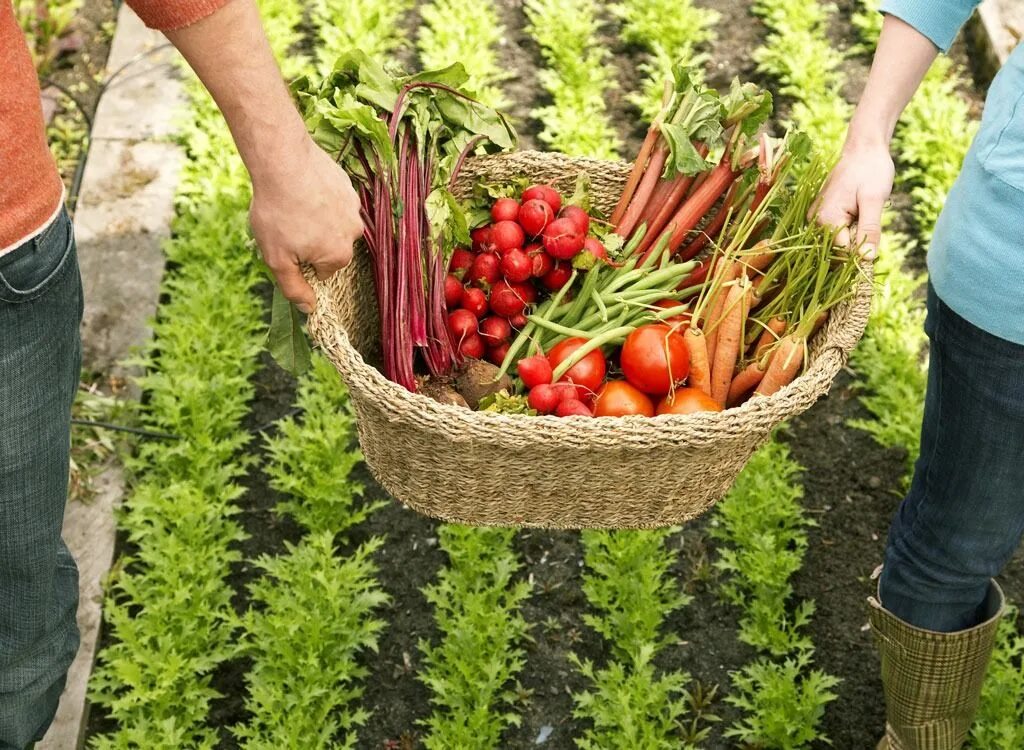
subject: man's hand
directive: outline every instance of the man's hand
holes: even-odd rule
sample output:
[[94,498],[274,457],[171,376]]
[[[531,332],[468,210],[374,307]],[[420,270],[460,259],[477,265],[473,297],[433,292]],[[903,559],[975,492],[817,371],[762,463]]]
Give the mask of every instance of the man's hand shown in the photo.
[[893,161],[886,146],[880,143],[872,146],[852,146],[848,143],[838,163],[829,177],[815,207],[818,220],[823,224],[838,228],[837,243],[843,246],[850,245],[850,226],[856,225],[855,245],[866,258],[874,258],[881,236],[882,212],[892,190],[895,171]]
[[253,233],[268,266],[275,276],[283,294],[304,313],[311,313],[316,304],[314,292],[302,274],[301,264],[310,264],[319,278],[326,279],[351,261],[353,244],[363,233],[359,199],[348,177],[326,154],[308,138],[288,162],[280,165],[280,170],[254,175],[250,219]]
[[884,20],[878,45],[864,91],[851,122],[841,157],[811,211],[823,224],[840,228],[836,241],[843,245],[850,244],[850,226],[857,224],[855,242],[865,256],[873,258],[880,240],[882,211],[893,187],[894,167],[889,151],[889,146],[897,121],[939,51],[928,38],[900,19],[888,14]]

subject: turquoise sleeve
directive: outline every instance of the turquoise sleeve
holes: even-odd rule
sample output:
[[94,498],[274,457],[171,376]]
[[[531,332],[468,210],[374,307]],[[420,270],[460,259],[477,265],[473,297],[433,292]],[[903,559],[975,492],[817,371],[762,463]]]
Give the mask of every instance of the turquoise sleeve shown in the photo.
[[944,51],[948,50],[960,29],[968,19],[980,0],[883,0],[880,8],[881,12],[895,16],[906,22],[927,37],[940,49]]

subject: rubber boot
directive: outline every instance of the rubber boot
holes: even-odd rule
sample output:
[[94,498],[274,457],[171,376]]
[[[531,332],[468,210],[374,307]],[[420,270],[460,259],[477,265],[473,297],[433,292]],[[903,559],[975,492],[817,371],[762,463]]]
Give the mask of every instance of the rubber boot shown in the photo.
[[1003,593],[993,580],[983,608],[984,620],[979,625],[955,633],[940,633],[914,627],[884,609],[876,597],[869,598],[869,619],[881,656],[881,673],[885,695],[887,715],[886,734],[876,750],[959,750],[967,738],[980,698],[981,690],[997,629],[1005,604]]

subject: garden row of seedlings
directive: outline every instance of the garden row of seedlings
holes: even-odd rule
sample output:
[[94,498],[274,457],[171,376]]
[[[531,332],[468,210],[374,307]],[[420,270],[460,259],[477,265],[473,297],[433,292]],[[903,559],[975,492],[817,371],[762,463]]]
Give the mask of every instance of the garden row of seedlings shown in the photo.
[[186,85],[194,115],[183,123],[181,134],[189,155],[181,173],[172,238],[165,247],[170,266],[161,289],[167,300],[159,310],[141,384],[147,398],[141,421],[148,429],[175,435],[177,439],[142,443],[130,467],[136,474],[119,520],[127,550],[112,572],[104,613],[112,643],[100,653],[90,696],[115,724],[109,732],[90,738],[91,748],[180,748],[213,747],[219,738],[206,721],[212,701],[219,697],[211,684],[214,671],[237,654],[238,619],[231,603],[233,591],[226,578],[232,566],[240,560],[238,545],[245,536],[236,517],[248,460],[242,454],[250,439],[241,426],[254,391],[251,381],[262,344],[261,307],[253,292],[261,276],[250,255],[246,213],[249,197],[248,178],[214,106],[194,81]]
[[[903,258],[915,249],[913,241],[897,236],[885,244],[889,256],[881,296],[877,297],[868,335],[853,360],[869,391],[862,400],[875,418],[858,424],[883,445],[903,447],[907,452],[907,480],[919,452],[921,419],[926,382],[926,366],[922,354],[928,343],[922,329],[924,315],[918,293],[925,277],[908,273],[901,268]],[[897,128],[893,144],[901,167],[898,178],[914,198],[913,213],[918,237],[925,239],[931,235],[947,194],[954,182],[978,126],[967,101],[957,92],[968,84],[949,56],[940,56],[929,72]],[[1017,612],[1014,608],[999,629],[996,649],[989,670],[979,711],[971,733],[971,746],[980,749],[1024,747],[1024,725],[1018,719],[1024,712],[1024,639],[1016,626]],[[877,0],[862,0],[862,10],[853,18],[867,46],[872,46],[879,36],[882,16],[877,13]]]
[[[836,698],[838,679],[813,666],[814,645],[804,631],[814,612],[814,601],[793,602],[792,577],[801,569],[807,546],[807,528],[814,525],[802,507],[801,466],[790,456],[788,448],[775,438],[755,454],[724,501],[717,507],[712,535],[723,544],[716,566],[729,576],[721,591],[725,599],[741,609],[738,639],[756,649],[755,659],[733,674],[732,691],[725,700],[740,709],[742,717],[725,731],[725,735],[749,746],[794,750],[825,740],[819,728],[826,706]],[[752,8],[768,29],[767,39],[753,54],[761,72],[778,81],[780,92],[790,102],[790,123],[809,134],[818,147],[837,149],[850,108],[840,94],[844,80],[840,68],[842,58],[825,36],[831,12],[815,0],[758,0]]]
[[[521,720],[513,707],[519,693],[511,688],[525,664],[529,626],[521,612],[533,586],[521,577],[522,562],[514,546],[514,529],[487,529],[445,524],[438,528],[438,542],[449,561],[423,593],[433,609],[439,639],[419,642],[423,666],[418,678],[430,689],[431,714],[422,721],[424,746],[432,750],[454,747],[483,750],[501,746],[503,733]],[[498,63],[497,46],[506,33],[494,5],[478,0],[434,0],[418,8],[424,22],[416,42],[422,68],[440,68],[460,60],[471,76],[467,86],[484,103],[498,108],[507,104],[500,84],[511,76]]]

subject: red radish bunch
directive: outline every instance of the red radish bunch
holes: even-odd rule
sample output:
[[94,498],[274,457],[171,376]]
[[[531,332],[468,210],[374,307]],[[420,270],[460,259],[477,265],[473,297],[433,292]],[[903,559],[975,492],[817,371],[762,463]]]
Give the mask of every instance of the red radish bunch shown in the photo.
[[[590,217],[578,206],[564,205],[560,192],[548,185],[532,185],[519,196],[498,198],[489,208],[491,223],[471,230],[471,248],[457,248],[452,253],[444,286],[444,297],[449,316],[449,327],[455,349],[465,357],[487,358],[498,365],[502,362],[516,333],[527,325],[531,307],[541,296],[559,291],[569,282],[573,272],[572,260],[579,252],[588,252],[599,260],[607,260],[608,255],[598,238],[588,236]],[[547,413],[555,413],[560,403],[571,396],[574,402],[560,410],[569,414],[591,413],[589,402],[580,399],[576,389],[555,386],[554,391],[560,398],[553,404],[542,401]],[[546,385],[551,386],[549,366]]]

